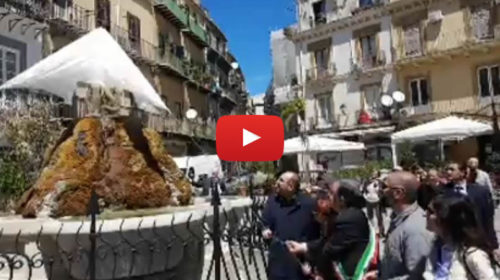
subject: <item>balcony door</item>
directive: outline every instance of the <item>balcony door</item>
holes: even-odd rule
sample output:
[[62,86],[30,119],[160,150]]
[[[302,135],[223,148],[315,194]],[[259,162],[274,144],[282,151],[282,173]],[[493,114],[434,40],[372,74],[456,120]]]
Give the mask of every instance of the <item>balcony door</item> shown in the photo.
[[131,48],[138,53],[141,53],[141,30],[140,19],[136,16],[129,13],[127,14],[128,28],[128,36]]
[[332,96],[331,92],[326,94],[318,95],[317,100],[317,126],[320,128],[331,126],[332,118]]
[[96,25],[97,27],[101,27],[109,31],[111,30],[111,21],[110,8],[110,4],[109,0],[96,0],[95,4],[96,16]]

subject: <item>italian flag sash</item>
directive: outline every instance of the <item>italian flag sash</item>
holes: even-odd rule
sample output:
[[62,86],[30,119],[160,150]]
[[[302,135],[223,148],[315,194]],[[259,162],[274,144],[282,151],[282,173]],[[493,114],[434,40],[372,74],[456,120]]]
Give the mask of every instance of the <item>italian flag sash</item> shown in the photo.
[[341,263],[336,263],[335,267],[337,274],[338,278],[342,280],[362,280],[365,274],[369,268],[372,261],[374,257],[376,257],[377,240],[374,228],[369,224],[370,232],[369,241],[360,260],[357,265],[353,276],[348,276],[343,268]]

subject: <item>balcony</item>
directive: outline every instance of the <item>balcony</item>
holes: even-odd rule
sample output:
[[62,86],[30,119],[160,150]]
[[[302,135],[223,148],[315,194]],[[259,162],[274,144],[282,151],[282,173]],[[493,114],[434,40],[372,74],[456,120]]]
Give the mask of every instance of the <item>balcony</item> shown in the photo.
[[191,35],[191,37],[199,43],[205,46],[208,46],[207,41],[207,33],[199,23],[192,17],[188,17],[188,27],[186,30],[187,33]]
[[201,120],[190,121],[186,119],[181,119],[169,116],[169,117],[164,118],[164,132],[178,134],[187,136],[191,137],[204,138],[210,140],[215,140],[215,121]]
[[336,74],[336,68],[334,64],[330,64],[327,66],[319,66],[311,68],[306,70],[306,80],[307,82],[319,80],[323,80],[331,78],[335,76]]
[[35,20],[40,22],[45,19],[50,17],[51,11],[50,7],[44,1],[38,0],[40,1],[26,0],[2,0],[0,3],[0,8],[6,9],[8,13],[18,14],[17,15]]
[[222,91],[222,97],[227,99],[231,101],[232,103],[236,104],[239,99],[239,94],[237,90],[232,88],[227,88]]
[[67,6],[60,6],[54,3],[51,8],[51,22],[57,25],[62,28],[66,31],[70,31],[75,34],[81,35],[93,29],[95,25],[94,20],[93,11],[88,9],[83,8],[75,4]]
[[309,129],[307,129],[311,132],[323,132],[336,129],[337,127],[335,116],[332,112],[330,116],[327,116],[323,117],[317,116],[308,118],[308,125]]
[[121,27],[114,25],[111,29],[111,35],[122,47],[132,59],[150,63],[155,63],[158,59],[158,48],[151,43],[145,40],[141,39],[134,39],[129,37],[129,31]]
[[299,89],[300,87],[296,85],[295,86],[289,85],[277,88],[274,89],[274,104],[286,104],[298,98],[299,96]]
[[189,24],[188,20],[189,21],[187,13],[178,5],[176,0],[156,0],[156,2],[155,7],[166,16],[166,18],[176,24],[177,26],[181,27],[185,27]]

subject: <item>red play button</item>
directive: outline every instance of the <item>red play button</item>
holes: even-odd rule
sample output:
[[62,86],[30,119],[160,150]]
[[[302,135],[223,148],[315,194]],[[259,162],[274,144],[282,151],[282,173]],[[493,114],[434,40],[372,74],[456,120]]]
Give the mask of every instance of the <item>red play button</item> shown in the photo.
[[217,123],[216,134],[216,143],[217,153],[220,159],[226,161],[275,161],[281,158],[283,153],[284,141],[284,128],[281,118],[276,116],[254,115],[235,115],[233,116],[224,116],[219,119]]

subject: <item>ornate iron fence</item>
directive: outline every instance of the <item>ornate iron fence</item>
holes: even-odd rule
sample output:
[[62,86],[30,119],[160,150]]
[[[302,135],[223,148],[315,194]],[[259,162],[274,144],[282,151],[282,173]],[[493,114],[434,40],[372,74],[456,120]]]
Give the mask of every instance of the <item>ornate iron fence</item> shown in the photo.
[[[0,229],[0,279],[169,279],[233,279],[237,280],[252,279],[262,280],[267,279],[266,272],[267,267],[266,246],[261,236],[260,213],[265,202],[265,198],[252,198],[252,203],[242,207],[228,210],[221,206],[219,194],[215,191],[212,200],[213,207],[197,218],[191,213],[172,214],[170,220],[166,221],[161,218],[168,215],[155,216],[153,221],[142,218],[130,218],[139,220],[136,228],[129,228],[125,218],[120,222],[98,218],[99,209],[96,195],[93,193],[89,208],[90,219],[80,222],[70,221],[60,222],[57,228],[43,227],[36,230],[29,228],[19,230],[17,234],[3,234],[8,228]],[[184,222],[179,224],[174,221],[184,215]],[[119,226],[111,231],[112,223]]]

